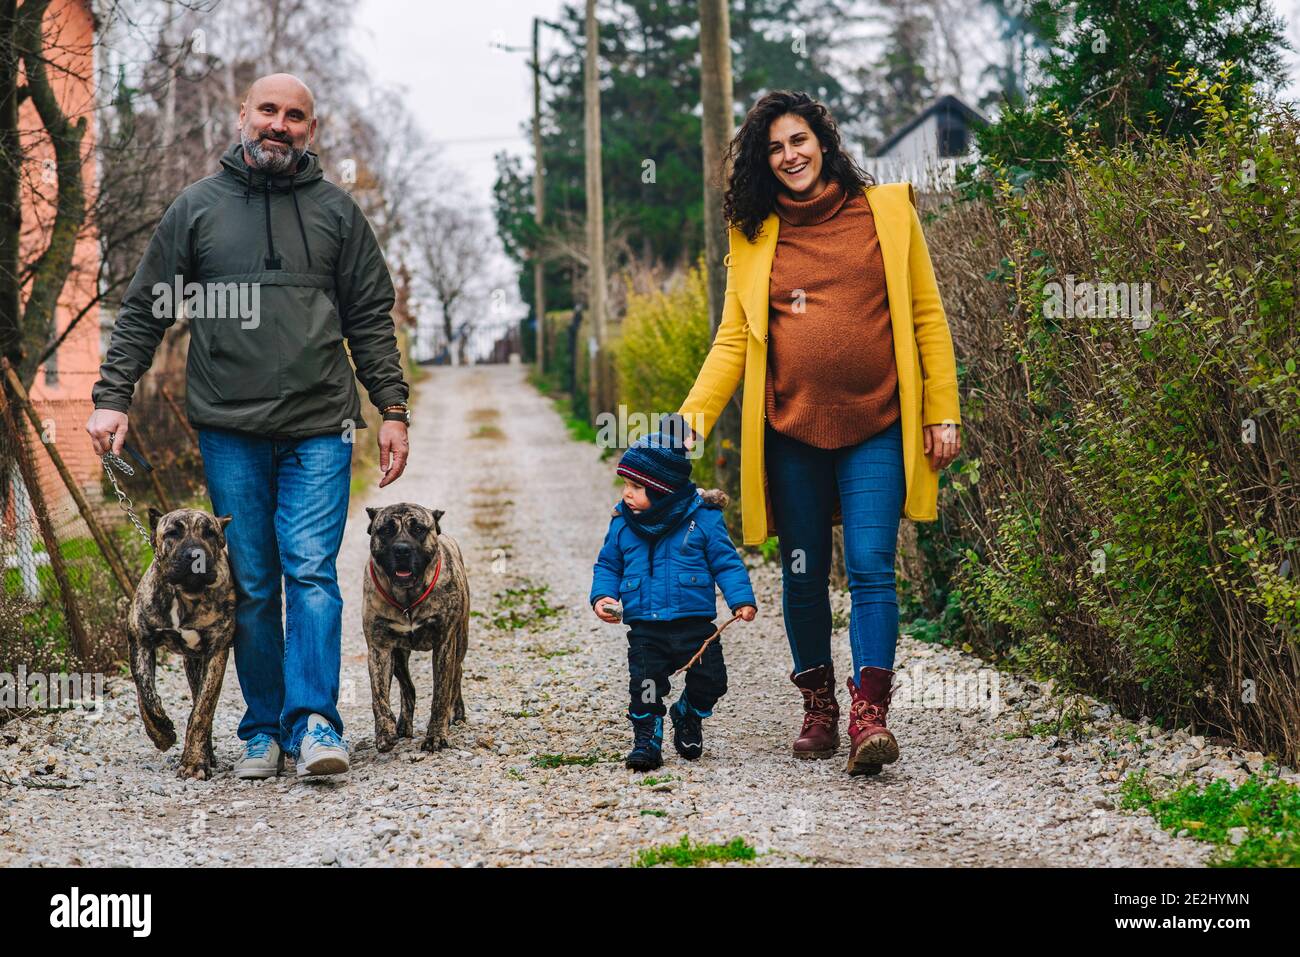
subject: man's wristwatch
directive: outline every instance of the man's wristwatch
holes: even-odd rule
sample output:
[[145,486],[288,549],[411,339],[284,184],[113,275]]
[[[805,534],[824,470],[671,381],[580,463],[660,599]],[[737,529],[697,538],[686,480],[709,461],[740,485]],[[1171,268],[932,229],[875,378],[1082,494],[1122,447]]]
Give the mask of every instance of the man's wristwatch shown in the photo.
[[408,407],[403,404],[395,404],[381,410],[382,419],[388,421],[403,421],[409,428],[410,422],[410,412]]

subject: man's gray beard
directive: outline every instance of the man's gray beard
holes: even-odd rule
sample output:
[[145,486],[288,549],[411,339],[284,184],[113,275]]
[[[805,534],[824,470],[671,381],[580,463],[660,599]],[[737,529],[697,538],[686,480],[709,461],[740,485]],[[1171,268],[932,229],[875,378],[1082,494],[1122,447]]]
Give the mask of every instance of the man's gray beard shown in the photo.
[[251,167],[270,174],[280,174],[295,170],[305,152],[291,147],[285,152],[271,151],[264,147],[258,138],[249,136],[241,130],[241,141],[246,154],[252,160]]

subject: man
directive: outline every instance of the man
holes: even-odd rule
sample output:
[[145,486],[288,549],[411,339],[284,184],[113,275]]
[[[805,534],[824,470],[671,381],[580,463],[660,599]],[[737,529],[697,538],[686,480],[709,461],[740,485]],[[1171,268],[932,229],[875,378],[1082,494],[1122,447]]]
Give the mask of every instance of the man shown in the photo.
[[[252,84],[238,114],[240,141],[223,155],[219,172],[187,187],[166,212],[126,293],[92,397],[95,409],[86,426],[97,454],[120,451],[128,431],[127,413],[135,384],[151,364],[157,345],[182,308],[192,325],[187,364],[187,416],[197,430],[213,513],[233,516],[226,533],[237,592],[235,664],[247,708],[237,732],[245,747],[234,769],[239,778],[266,778],[281,772],[285,753],[296,756],[298,775],[343,773],[350,765],[338,709],[342,606],[335,565],[348,508],[353,431],[365,427],[346,344],[359,378],[384,419],[378,437],[383,487],[402,475],[407,459],[408,393],[391,318],[395,292],[378,243],[364,215],[346,192],[325,181],[316,155],[308,150],[317,128],[313,95],[297,77],[275,73]],[[281,624],[281,576],[286,598],[284,628]]]

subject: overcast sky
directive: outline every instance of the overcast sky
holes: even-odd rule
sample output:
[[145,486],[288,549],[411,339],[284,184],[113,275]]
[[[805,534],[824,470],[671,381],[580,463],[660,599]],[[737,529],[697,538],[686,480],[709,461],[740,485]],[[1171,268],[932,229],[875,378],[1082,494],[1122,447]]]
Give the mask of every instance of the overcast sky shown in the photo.
[[525,124],[531,121],[532,83],[526,53],[501,52],[490,47],[494,41],[525,48],[531,44],[531,22],[535,14],[556,20],[562,0],[362,0],[357,11],[357,46],[381,84],[404,88],[409,96],[408,105],[430,141],[441,144],[445,161],[465,175],[467,190],[476,205],[489,209],[495,172],[493,156],[502,149],[531,155],[531,144]]

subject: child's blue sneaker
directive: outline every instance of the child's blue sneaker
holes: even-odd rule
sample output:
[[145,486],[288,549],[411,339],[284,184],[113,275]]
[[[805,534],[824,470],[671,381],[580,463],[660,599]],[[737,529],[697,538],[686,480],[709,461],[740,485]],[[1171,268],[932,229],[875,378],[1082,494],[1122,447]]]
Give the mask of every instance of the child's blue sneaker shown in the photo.
[[673,743],[678,754],[686,760],[696,760],[702,755],[702,718],[708,716],[696,710],[689,703],[684,690],[669,711],[673,727]]
[[641,715],[629,714],[634,732],[633,748],[626,758],[625,765],[628,769],[644,772],[654,770],[662,766],[662,717],[654,714]]

